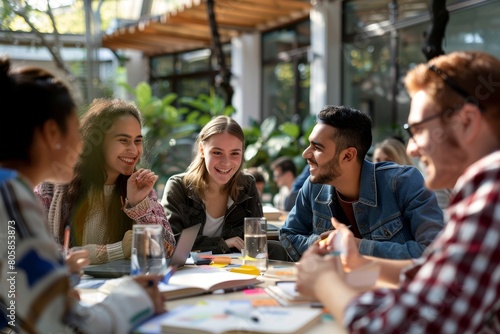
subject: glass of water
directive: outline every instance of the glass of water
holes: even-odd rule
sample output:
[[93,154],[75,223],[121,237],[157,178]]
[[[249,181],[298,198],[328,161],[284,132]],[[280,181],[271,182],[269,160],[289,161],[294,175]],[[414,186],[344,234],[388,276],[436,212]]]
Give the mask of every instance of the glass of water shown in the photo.
[[261,217],[246,217],[244,220],[244,242],[245,246],[243,256],[243,265],[248,265],[255,266],[259,271],[262,276],[268,268],[267,231],[267,222],[265,218]]
[[163,227],[160,225],[155,225],[135,224],[133,227],[132,250],[131,255],[131,268],[130,273],[132,276],[150,274],[162,274],[166,268],[166,260],[164,252],[163,239]]

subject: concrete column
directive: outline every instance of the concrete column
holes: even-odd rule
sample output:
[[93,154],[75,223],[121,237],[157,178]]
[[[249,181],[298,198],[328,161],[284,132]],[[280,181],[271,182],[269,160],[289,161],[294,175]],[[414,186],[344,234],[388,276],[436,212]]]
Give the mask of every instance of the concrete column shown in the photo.
[[231,68],[232,74],[231,82],[234,88],[233,105],[236,109],[236,114],[232,117],[242,126],[248,126],[250,118],[260,120],[261,115],[261,37],[259,33],[253,34],[244,34],[236,38],[232,38],[232,51],[231,49],[232,64]]
[[311,114],[316,114],[321,110],[324,105],[331,104],[337,105],[341,103],[342,99],[341,93],[342,81],[341,73],[342,63],[342,0],[324,0],[322,1],[317,1],[310,13],[311,25],[311,52],[310,56],[311,72],[310,108]]

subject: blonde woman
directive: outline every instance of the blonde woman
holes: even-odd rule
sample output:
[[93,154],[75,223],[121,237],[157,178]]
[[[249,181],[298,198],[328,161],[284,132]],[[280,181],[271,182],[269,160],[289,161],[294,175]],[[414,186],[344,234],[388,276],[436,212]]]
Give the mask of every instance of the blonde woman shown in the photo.
[[164,207],[168,219],[175,235],[179,234],[184,228],[201,223],[201,228],[193,249],[203,251],[211,251],[215,253],[226,253],[244,248],[243,237],[243,225],[244,217],[263,217],[262,208],[254,177],[248,174],[243,173],[244,134],[242,129],[238,123],[229,117],[223,116],[218,116],[205,125],[198,136],[195,146],[196,155],[184,174],[174,175],[167,181],[161,203]]

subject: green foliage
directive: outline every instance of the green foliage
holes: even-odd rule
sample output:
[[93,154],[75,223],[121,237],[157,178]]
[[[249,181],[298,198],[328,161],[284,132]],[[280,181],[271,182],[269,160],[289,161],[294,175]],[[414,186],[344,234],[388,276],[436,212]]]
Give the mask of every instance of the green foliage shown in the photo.
[[[289,122],[286,122],[279,125],[275,116],[271,116],[267,118],[259,125],[257,122],[253,121],[250,127],[244,129],[246,141],[245,158],[247,167],[260,166],[266,169],[268,174],[273,175],[269,165],[280,156],[292,156],[299,174],[306,163],[302,157],[302,152],[308,145],[308,138],[315,124],[315,116],[311,115],[304,119],[301,125]],[[268,187],[273,193],[277,190],[273,180],[270,180]]]

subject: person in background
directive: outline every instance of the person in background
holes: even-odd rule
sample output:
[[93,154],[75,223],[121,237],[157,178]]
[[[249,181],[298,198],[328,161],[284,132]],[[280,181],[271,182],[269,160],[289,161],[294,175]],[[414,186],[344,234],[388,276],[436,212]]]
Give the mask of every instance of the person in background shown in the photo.
[[120,281],[105,300],[90,307],[83,307],[78,300],[78,295],[71,287],[66,264],[46,224],[41,206],[33,192],[34,186],[45,180],[68,182],[72,176],[71,172],[82,147],[76,107],[67,87],[51,74],[42,69],[33,67],[11,70],[9,58],[0,57],[0,102],[3,111],[10,121],[0,122],[0,137],[3,143],[11,143],[15,137],[15,144],[3,146],[0,152],[0,218],[4,230],[0,235],[0,299],[0,330],[3,334],[12,330],[16,333],[127,333],[135,326],[153,314],[164,312],[164,301],[156,283],[160,280],[159,276],[143,276],[133,279],[128,277]]
[[499,214],[500,184],[500,61],[492,56],[482,52],[455,52],[432,59],[428,64],[420,64],[406,74],[405,83],[412,99],[408,122],[405,127],[411,136],[407,149],[408,156],[420,158],[426,167],[426,186],[431,189],[452,188],[454,195],[447,210],[449,218],[443,231],[420,258],[414,261],[395,261],[364,258],[357,253],[352,233],[336,222],[346,251],[342,258],[348,268],[355,269],[372,261],[381,267],[381,279],[400,285],[397,289],[377,289],[365,292],[356,291],[346,285],[337,272],[331,257],[322,255],[330,250],[333,237],[323,247],[311,247],[301,259],[298,269],[297,287],[301,293],[316,296],[334,316],[349,332],[366,333],[500,333],[500,218]]
[[295,204],[296,199],[299,191],[307,178],[310,176],[309,166],[310,165],[306,164],[299,175],[296,177],[293,183],[290,193],[288,197],[287,202],[285,205],[286,207],[286,211],[291,211],[291,210]]
[[[375,145],[373,156],[374,162],[378,162],[391,161],[401,165],[414,165],[412,161],[406,152],[406,148],[402,141],[394,138],[388,138]],[[439,207],[443,210],[447,208],[451,197],[451,189],[438,189],[434,190],[438,203]]]
[[298,261],[303,252],[317,241],[325,238],[333,230],[330,221],[332,216],[351,228],[355,235],[359,250],[363,254],[387,258],[406,259],[419,257],[430,243],[443,228],[443,213],[439,208],[434,194],[425,188],[423,177],[417,168],[410,166],[401,166],[393,163],[374,164],[364,159],[371,144],[371,119],[365,114],[347,106],[328,106],[318,114],[318,121],[309,137],[310,146],[302,153],[309,165],[311,174],[300,190],[295,203],[279,233],[280,242],[294,261]]
[[261,167],[251,167],[247,169],[245,169],[245,173],[252,175],[254,177],[257,189],[262,204],[262,202],[266,181],[265,175]]
[[296,167],[294,163],[292,158],[288,157],[280,157],[272,162],[270,166],[273,173],[273,178],[275,182],[279,189],[279,192],[275,195],[273,199],[273,203],[274,207],[280,210],[285,211],[289,211],[293,205],[288,204],[288,198],[290,194],[293,184],[297,174]]
[[400,165],[414,165],[411,160],[406,153],[406,147],[402,142],[397,139],[393,138],[387,138],[382,141],[376,144],[374,148],[373,158],[373,162],[377,163],[380,162],[392,161]]
[[161,203],[176,235],[180,233],[184,228],[201,223],[202,227],[192,250],[209,251],[216,253],[227,253],[244,248],[243,235],[243,217],[263,217],[262,208],[254,177],[243,173],[244,134],[242,129],[238,123],[229,117],[223,116],[217,116],[205,125],[199,134],[195,144],[196,154],[185,173],[174,175],[167,181]]
[[153,187],[158,177],[150,170],[136,167],[143,153],[143,137],[141,133],[142,117],[139,111],[133,104],[117,99],[95,99],[82,119],[81,130],[84,144],[83,151],[75,167],[74,176],[71,182],[65,184],[43,183],[35,187],[35,193],[43,203],[52,233],[61,245],[63,243],[65,226],[71,226],[71,247],[81,246],[88,251],[92,265],[130,257],[131,253],[132,231],[132,224],[161,224],[164,229],[165,256],[170,257],[175,247],[175,239],[162,207],[158,202],[156,193]]

